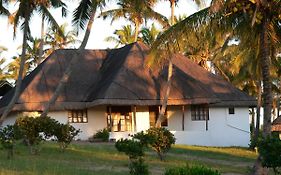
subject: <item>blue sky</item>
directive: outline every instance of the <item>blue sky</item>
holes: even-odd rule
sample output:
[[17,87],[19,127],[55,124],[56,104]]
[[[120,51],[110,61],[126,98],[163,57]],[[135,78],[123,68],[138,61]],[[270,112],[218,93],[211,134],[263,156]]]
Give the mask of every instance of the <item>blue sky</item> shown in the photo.
[[[88,43],[86,47],[88,49],[101,49],[110,48],[114,47],[114,43],[105,42],[104,39],[108,36],[112,36],[115,29],[119,29],[122,25],[131,24],[127,21],[123,20],[117,21],[112,24],[110,20],[96,19],[95,20]],[[19,55],[17,54],[20,53],[20,49],[18,49],[22,42],[22,32],[19,30],[17,31],[16,38],[13,39],[13,27],[8,25],[8,19],[4,17],[0,17],[0,24],[1,28],[0,37],[0,45],[8,48],[8,51],[3,53],[1,56],[5,57],[8,60],[13,56]],[[188,15],[192,14],[198,10],[193,1],[189,0],[181,0],[176,8],[175,12],[177,16],[180,14],[184,14]],[[73,1],[68,7],[69,13],[67,18],[61,18],[59,10],[53,10],[51,11],[60,25],[68,22],[68,28],[71,29],[71,22],[72,12],[77,5],[78,5],[77,1]],[[32,37],[39,37],[40,35],[41,20],[38,14],[35,14],[32,19],[31,24],[30,22]],[[170,6],[168,1],[163,0],[158,3],[154,9],[158,12],[168,17],[170,16]],[[107,9],[112,9],[116,7],[115,3],[107,4]],[[84,32],[80,31],[79,39],[82,40]],[[16,9],[16,6],[11,7]]]

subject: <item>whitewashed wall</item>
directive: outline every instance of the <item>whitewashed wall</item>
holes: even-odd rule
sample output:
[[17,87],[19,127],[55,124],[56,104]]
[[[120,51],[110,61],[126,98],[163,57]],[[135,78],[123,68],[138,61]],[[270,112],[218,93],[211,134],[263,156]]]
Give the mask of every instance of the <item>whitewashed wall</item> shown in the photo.
[[[107,127],[106,112],[106,107],[104,106],[100,106],[96,107],[88,109],[88,123],[72,123],[70,124],[76,128],[76,129],[80,129],[82,131],[79,135],[78,138],[84,140],[86,140],[99,130],[104,128]],[[68,115],[67,111],[54,111],[56,112],[51,112],[50,111],[49,116],[57,120],[62,123],[67,123],[68,121]]]
[[[179,144],[200,145],[205,146],[248,146],[250,139],[248,108],[235,108],[235,115],[228,114],[228,108],[210,108],[209,111],[208,131],[206,131],[206,121],[192,121],[191,118],[190,108],[185,107],[184,132],[182,129],[182,110],[181,106],[168,107],[168,129],[174,133],[176,137],[176,143]],[[80,139],[85,140],[92,136],[97,131],[106,127],[107,126],[106,106],[100,106],[88,109],[88,123],[73,123],[72,125],[76,128],[82,131],[79,136]],[[136,130],[137,132],[149,129],[149,116],[148,107],[137,107],[136,116]],[[57,111],[55,112],[50,112],[48,115],[62,123],[68,122],[67,111]],[[134,134],[135,132],[112,132],[109,138],[118,140],[121,138],[128,138],[130,134]],[[5,125],[14,123],[18,114],[13,112],[4,122]]]
[[210,108],[209,113],[208,130],[206,131],[206,121],[191,121],[191,115],[190,108],[185,108],[184,131],[182,130],[182,126],[180,125],[182,120],[182,116],[181,107],[170,107],[168,114],[168,129],[174,133],[177,139],[176,142],[178,144],[188,144],[192,145],[213,146],[243,146],[247,147],[250,141],[249,115],[248,108],[235,108],[235,114],[228,114],[228,108]]

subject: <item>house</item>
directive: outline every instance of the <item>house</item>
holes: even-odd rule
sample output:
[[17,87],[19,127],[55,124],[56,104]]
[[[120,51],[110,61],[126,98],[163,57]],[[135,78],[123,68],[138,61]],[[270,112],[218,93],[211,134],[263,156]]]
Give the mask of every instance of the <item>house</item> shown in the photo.
[[0,80],[0,99],[10,90],[11,90],[13,86],[8,82],[4,80]]
[[[9,124],[14,122],[17,116],[23,112],[41,112],[44,105],[51,97],[73,55],[79,54],[79,61],[75,67],[66,85],[55,104],[51,108],[50,116],[64,123],[68,122],[83,132],[78,136],[82,139],[87,139],[97,131],[106,127],[111,129],[110,138],[119,139],[154,126],[166,88],[167,68],[152,71],[144,65],[149,48],[142,43],[137,42],[118,49],[104,50],[86,50],[79,53],[75,50],[58,50],[53,53],[41,64],[23,80],[23,84],[20,96],[12,112],[4,124]],[[221,78],[205,70],[182,55],[174,55],[172,59],[174,68],[171,92],[168,101],[168,106],[166,114],[166,120],[161,124],[175,134],[177,144],[184,144],[214,146],[248,146],[250,138],[249,119],[249,107],[255,106],[256,100],[249,96]],[[0,114],[4,110],[13,94],[13,90],[0,100]]]

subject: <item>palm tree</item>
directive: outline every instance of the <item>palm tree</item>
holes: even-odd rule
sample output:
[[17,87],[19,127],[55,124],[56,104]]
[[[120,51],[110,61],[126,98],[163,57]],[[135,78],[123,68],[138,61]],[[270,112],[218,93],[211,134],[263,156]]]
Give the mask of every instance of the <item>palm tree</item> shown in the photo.
[[18,5],[18,9],[16,12],[13,17],[14,31],[15,31],[19,24],[21,18],[23,18],[24,19],[23,24],[23,41],[21,58],[20,62],[20,66],[18,76],[16,83],[15,91],[13,97],[6,108],[2,115],[0,119],[0,126],[1,126],[4,120],[8,115],[10,111],[11,111],[19,96],[21,87],[22,80],[23,78],[24,68],[26,57],[27,41],[30,36],[30,32],[29,23],[31,19],[32,15],[35,11],[39,11],[42,14],[44,14],[49,17],[49,14],[46,13],[46,7],[52,7],[56,8],[61,7],[65,10],[65,5],[62,1],[58,0],[51,0],[53,1],[46,0],[44,1],[40,0],[28,1],[24,0],[20,0]]
[[140,30],[141,23],[142,25],[144,21],[144,20],[151,19],[153,19],[157,21],[165,28],[169,26],[168,19],[162,15],[156,12],[152,9],[153,6],[156,2],[156,0],[119,0],[118,4],[119,8],[103,12],[100,16],[104,17],[105,18],[110,17],[112,20],[112,22],[118,19],[123,18],[127,19],[128,20],[134,24],[135,28],[134,41],[137,41]]
[[141,34],[141,40],[146,44],[149,46],[151,46],[154,41],[155,41],[157,37],[160,33],[160,30],[159,30],[155,27],[154,22],[150,28],[146,27],[143,27],[140,32]]
[[[163,59],[168,59],[168,69],[167,82],[166,91],[164,97],[164,98],[161,105],[161,109],[159,113],[159,116],[156,122],[156,127],[161,127],[161,123],[164,119],[164,115],[166,110],[169,96],[171,87],[173,71],[173,66],[171,58],[171,53],[169,50],[167,55],[166,53],[164,57],[168,57]],[[168,0],[170,1],[171,11],[171,23],[172,27],[174,25],[175,17],[174,13],[176,2],[177,4],[178,0]],[[196,2],[198,3],[202,1],[198,0]]]
[[[98,8],[102,9],[105,5],[106,4],[106,0],[81,0],[78,6],[74,11],[73,17],[73,21],[74,25],[76,25],[78,31],[85,28],[85,24],[87,23],[86,31],[82,42],[79,48],[77,53],[79,53],[83,50],[84,50],[88,41],[92,27],[95,17]],[[75,54],[77,55],[74,55],[64,73],[62,78],[59,83],[55,91],[47,104],[44,106],[43,111],[40,117],[46,117],[48,113],[52,104],[54,104],[69,78],[72,72],[73,66],[77,65],[76,64],[79,60],[79,54]]]
[[53,27],[48,28],[45,38],[45,44],[48,45],[49,48],[45,50],[46,54],[47,55],[48,55],[57,49],[63,49],[72,45],[79,42],[78,38],[77,40],[77,35],[73,30],[69,31],[67,31],[67,25],[66,23],[64,24],[59,26],[59,30]]
[[115,30],[114,34],[117,36],[110,36],[105,39],[105,41],[109,42],[113,42],[117,44],[116,45],[115,48],[128,44],[135,42],[135,32],[131,27],[131,25],[125,25],[127,26],[122,26],[122,29]]

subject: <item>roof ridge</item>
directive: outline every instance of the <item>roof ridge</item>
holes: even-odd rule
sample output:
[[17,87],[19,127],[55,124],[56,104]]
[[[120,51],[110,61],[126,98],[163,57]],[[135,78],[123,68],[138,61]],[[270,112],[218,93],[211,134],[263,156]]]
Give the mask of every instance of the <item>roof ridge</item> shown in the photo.
[[[114,81],[109,81],[109,84],[105,84],[108,83],[104,80],[109,78],[114,80],[118,75],[123,65],[127,59],[128,55],[133,47],[134,43],[127,45],[118,49],[110,50],[108,54],[105,59],[104,59],[101,67],[98,72],[98,79],[96,83],[94,84],[93,89],[90,93],[86,94],[86,96],[82,99],[85,101],[93,101],[96,97],[97,95],[106,94],[109,88]],[[109,70],[109,68],[112,68],[111,64],[116,63],[116,61],[112,58],[116,55],[121,52],[121,54],[125,52],[125,56],[120,58],[123,58],[122,63],[117,62],[118,63],[119,63],[120,66],[118,66],[118,64],[114,64],[116,67],[117,65],[117,70],[114,72]],[[99,86],[104,86],[104,88],[102,89],[98,89]],[[106,75],[106,72],[108,72],[108,70],[110,75]],[[110,64],[106,64],[109,62],[111,62]],[[128,48],[127,50],[125,49]]]

